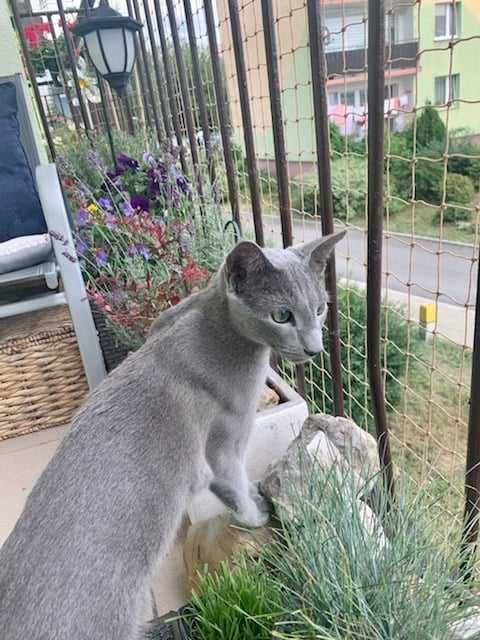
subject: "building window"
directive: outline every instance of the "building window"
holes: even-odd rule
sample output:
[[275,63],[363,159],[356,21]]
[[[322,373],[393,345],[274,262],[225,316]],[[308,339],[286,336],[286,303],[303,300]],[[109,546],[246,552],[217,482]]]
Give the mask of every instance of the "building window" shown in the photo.
[[399,85],[397,84],[392,84],[390,85],[385,85],[384,90],[384,98],[387,99],[398,97],[399,93]]
[[337,91],[332,91],[334,92],[329,92],[328,97],[328,99],[329,105],[334,106],[339,104],[339,95]]
[[459,99],[459,73],[451,76],[440,76],[435,78],[435,84],[434,88],[435,98],[435,104],[439,105]]
[[461,27],[461,3],[459,2],[454,3],[450,2],[443,3],[435,4],[435,39],[445,39],[459,36]]

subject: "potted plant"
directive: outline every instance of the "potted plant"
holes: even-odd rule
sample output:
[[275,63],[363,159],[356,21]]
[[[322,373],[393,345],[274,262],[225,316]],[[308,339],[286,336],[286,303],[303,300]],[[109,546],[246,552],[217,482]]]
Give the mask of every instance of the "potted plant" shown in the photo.
[[190,247],[194,223],[190,184],[177,168],[174,158],[168,153],[154,159],[153,154],[145,154],[141,162],[123,154],[117,156],[115,169],[105,169],[96,154],[91,154],[91,162],[102,175],[103,180],[100,187],[92,189],[77,176],[64,172],[64,185],[75,208],[76,246],[108,370],[114,368],[130,351],[139,347],[145,339],[151,323],[161,311],[177,303],[195,287],[202,285],[211,274],[194,260]]

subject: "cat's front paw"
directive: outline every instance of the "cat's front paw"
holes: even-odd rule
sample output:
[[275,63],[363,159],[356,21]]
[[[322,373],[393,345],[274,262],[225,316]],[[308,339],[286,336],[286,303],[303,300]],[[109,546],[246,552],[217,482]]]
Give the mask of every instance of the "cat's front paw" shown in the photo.
[[244,509],[235,513],[235,518],[238,523],[245,526],[253,528],[259,528],[266,525],[270,519],[271,509],[269,502],[264,497],[258,494],[253,498],[249,499]]

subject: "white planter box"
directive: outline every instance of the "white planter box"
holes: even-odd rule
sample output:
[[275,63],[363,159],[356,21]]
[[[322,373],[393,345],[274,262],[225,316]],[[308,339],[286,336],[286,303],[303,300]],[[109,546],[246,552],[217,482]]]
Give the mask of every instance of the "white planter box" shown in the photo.
[[304,422],[308,416],[308,409],[305,400],[276,373],[271,369],[266,383],[277,392],[281,399],[281,404],[257,413],[247,451],[247,469],[251,480],[260,480],[269,464],[282,457],[292,441],[298,434]]

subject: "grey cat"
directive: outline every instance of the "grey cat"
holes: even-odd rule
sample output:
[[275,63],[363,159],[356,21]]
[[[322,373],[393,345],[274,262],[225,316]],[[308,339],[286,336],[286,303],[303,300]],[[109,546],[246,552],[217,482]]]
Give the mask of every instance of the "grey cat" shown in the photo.
[[192,496],[207,486],[235,513],[238,522],[257,528],[268,520],[268,506],[248,479],[244,465],[245,451],[260,391],[265,380],[271,349],[294,362],[300,363],[322,350],[322,326],[327,312],[326,295],[321,279],[329,253],[345,233],[337,233],[309,244],[285,250],[261,249],[252,242],[240,242],[229,254],[222,268],[207,288],[166,312],[155,322],[146,343],[94,390],[74,418],[69,432],[29,496],[24,511],[0,552],[0,636],[2,640],[131,640],[139,637],[148,614],[149,591],[157,562],[169,548]]

